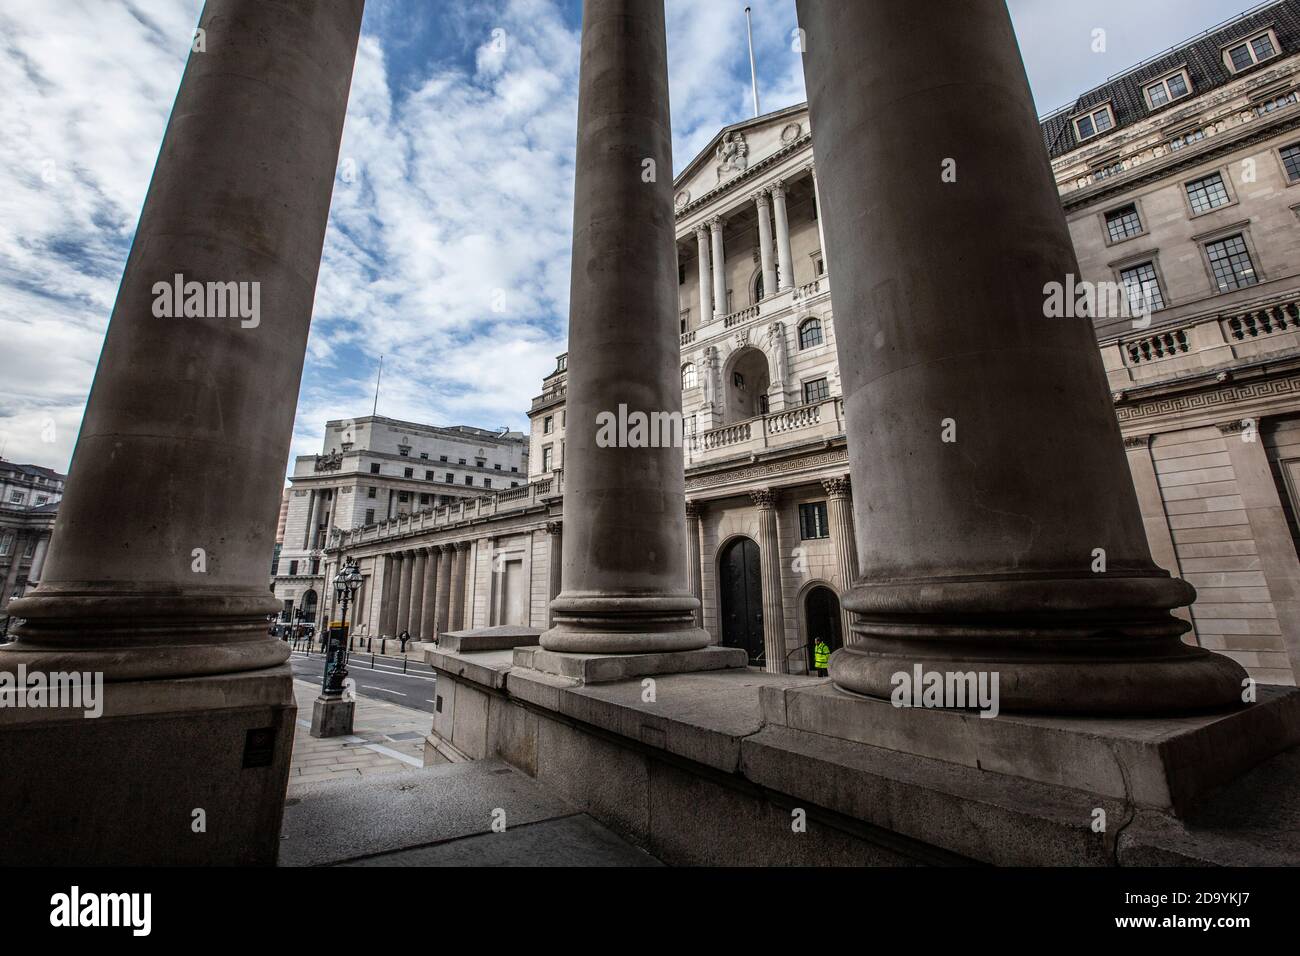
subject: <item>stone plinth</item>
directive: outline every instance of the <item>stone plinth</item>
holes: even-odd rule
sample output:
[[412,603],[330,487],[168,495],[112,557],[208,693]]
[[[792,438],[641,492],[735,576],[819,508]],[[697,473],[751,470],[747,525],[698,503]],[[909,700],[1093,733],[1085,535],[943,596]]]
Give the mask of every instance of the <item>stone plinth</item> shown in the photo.
[[353,722],[356,702],[340,698],[330,698],[322,696],[316,699],[313,706],[310,734],[314,737],[325,738],[351,735],[353,731]]
[[454,653],[463,652],[470,653],[536,645],[542,632],[538,629],[511,625],[502,625],[492,627],[450,632],[440,635],[437,644],[438,649]]

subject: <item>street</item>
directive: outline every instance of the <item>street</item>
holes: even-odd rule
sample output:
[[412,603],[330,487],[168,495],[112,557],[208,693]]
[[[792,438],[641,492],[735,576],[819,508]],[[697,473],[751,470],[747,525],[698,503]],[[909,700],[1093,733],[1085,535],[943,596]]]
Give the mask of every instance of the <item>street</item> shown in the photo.
[[[428,665],[413,658],[407,660],[404,674],[402,660],[363,653],[355,653],[349,660],[349,675],[355,682],[357,695],[390,702],[405,707],[432,713],[434,709],[434,672]],[[291,657],[294,677],[320,685],[323,675],[324,655],[317,651],[309,655],[296,650]]]

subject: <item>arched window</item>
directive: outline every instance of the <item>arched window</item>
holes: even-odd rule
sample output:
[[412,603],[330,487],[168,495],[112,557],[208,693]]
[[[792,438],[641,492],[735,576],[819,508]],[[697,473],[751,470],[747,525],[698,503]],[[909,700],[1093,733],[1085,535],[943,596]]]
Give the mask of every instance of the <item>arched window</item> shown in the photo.
[[697,377],[696,368],[693,363],[687,363],[682,366],[681,372],[682,386],[683,391],[697,386]]
[[822,344],[823,342],[822,328],[820,320],[816,318],[810,318],[799,326],[799,349],[804,349]]

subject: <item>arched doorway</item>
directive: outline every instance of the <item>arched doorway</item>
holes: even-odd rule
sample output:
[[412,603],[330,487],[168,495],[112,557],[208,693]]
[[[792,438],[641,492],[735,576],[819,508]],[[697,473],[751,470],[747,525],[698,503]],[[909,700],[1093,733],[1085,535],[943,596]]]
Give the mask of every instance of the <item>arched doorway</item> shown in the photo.
[[819,640],[825,640],[831,653],[843,646],[840,605],[838,598],[832,589],[823,585],[818,585],[811,588],[807,593],[804,600],[808,668],[810,673],[815,672],[815,646]]
[[767,397],[770,381],[767,358],[759,348],[748,347],[743,349],[730,364],[724,380],[724,402],[726,423],[744,421],[766,413]]
[[310,622],[314,623],[316,619],[318,599],[315,589],[309,589],[304,594],[302,599],[303,617],[304,622]]
[[751,665],[762,666],[765,662],[763,632],[761,575],[759,546],[750,538],[740,536],[725,547],[720,557],[718,578],[720,597],[722,641],[724,646],[744,648],[749,655]]

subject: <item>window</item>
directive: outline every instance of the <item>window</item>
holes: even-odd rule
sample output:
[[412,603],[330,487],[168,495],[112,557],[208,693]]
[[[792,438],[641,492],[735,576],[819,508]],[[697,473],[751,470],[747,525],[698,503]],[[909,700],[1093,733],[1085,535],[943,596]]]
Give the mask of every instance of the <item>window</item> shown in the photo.
[[814,318],[806,321],[799,326],[799,348],[803,349],[823,344],[822,327],[819,319]]
[[1108,104],[1075,118],[1074,123],[1078,139],[1085,140],[1110,130],[1114,125],[1113,117]]
[[1127,293],[1130,312],[1133,316],[1144,315],[1156,310],[1163,309],[1165,305],[1153,263],[1145,262],[1121,271],[1120,277]]
[[435,475],[432,470],[426,470],[424,476],[424,480],[429,481],[435,481]]
[[24,500],[24,495],[22,491],[15,490],[11,492],[10,499],[11,503],[16,503],[21,504]]
[[1240,43],[1227,47],[1224,54],[1225,62],[1234,73],[1239,72],[1276,55],[1277,48],[1271,31],[1266,31]]
[[409,502],[409,493],[405,492],[399,492],[399,502],[404,503]]
[[472,486],[473,482],[473,477],[468,475],[464,477],[464,484],[468,486]]
[[1291,183],[1300,182],[1300,143],[1283,148],[1280,152],[1287,180]]
[[683,391],[688,389],[697,387],[698,382],[696,366],[692,363],[685,363],[681,369],[681,382]]
[[509,484],[512,489],[518,487],[518,482],[513,481]]
[[40,506],[46,504],[49,500],[49,495],[38,495],[35,500],[35,505]]
[[431,495],[422,493],[420,496],[420,505],[426,505],[430,503]]
[[439,457],[439,461],[443,463],[449,462],[448,461],[448,456],[444,455]]
[[829,398],[829,393],[828,382],[826,378],[819,379],[805,383],[803,387],[804,399],[805,404],[810,404],[824,401]]
[[377,488],[372,486],[368,488],[367,498],[371,499],[375,499],[377,496]]
[[494,470],[499,471],[503,470],[501,464],[497,463],[498,464],[494,464]]
[[466,463],[466,459],[462,458],[458,460],[458,464],[463,465],[467,464]]
[[825,539],[830,537],[827,508],[827,502],[816,502],[799,504],[800,534],[801,540]]
[[1146,85],[1145,90],[1149,107],[1155,109],[1173,101],[1188,95],[1190,91],[1188,77],[1185,71],[1180,70],[1176,73]]
[[1193,214],[1199,214],[1230,203],[1230,198],[1220,173],[1216,172],[1186,184],[1186,190]]
[[1141,222],[1135,205],[1131,204],[1106,214],[1105,221],[1110,242],[1115,243],[1141,234],[1143,230]]
[[1175,151],[1199,141],[1205,139],[1206,135],[1205,129],[1203,128],[1197,128],[1172,138],[1169,144],[1171,149]]
[[289,563],[289,572],[288,572],[290,576],[297,575],[298,571],[299,562],[296,560],[291,560]]
[[546,416],[543,421],[543,434],[551,434],[554,430],[554,416]]
[[445,478],[445,483],[454,483],[454,477],[453,473],[446,473]]
[[1219,293],[1255,285],[1259,281],[1242,234],[1236,234],[1225,238],[1207,243],[1205,247],[1207,255]]
[[400,456],[404,457],[408,457],[411,450],[409,446],[399,446],[399,452]]
[[492,478],[484,478],[484,488],[492,488]]
[[380,465],[377,463],[372,463],[370,466],[370,474],[380,474]]
[[413,468],[404,468],[404,478],[413,478]]
[[420,459],[424,460],[428,460],[430,454],[426,453],[420,453]]
[[365,513],[365,523],[369,525],[373,524],[375,520],[375,513],[374,509],[367,509]]
[[547,472],[551,471],[553,467],[553,446],[545,446],[542,451],[542,471]]
[[820,277],[820,276],[825,275],[825,258],[819,255],[815,257],[814,261],[815,265],[815,275]]
[[6,533],[0,536],[0,556],[9,554],[13,544],[14,535],[10,533]]

